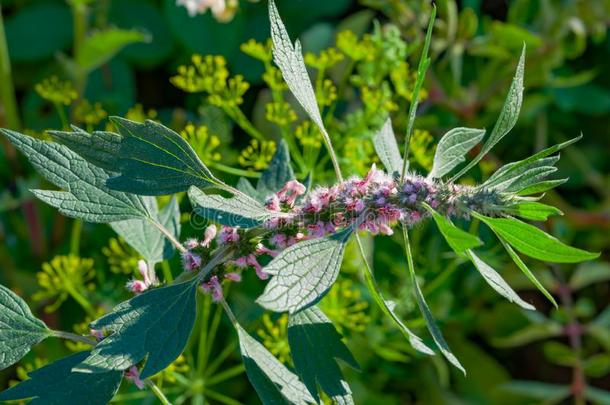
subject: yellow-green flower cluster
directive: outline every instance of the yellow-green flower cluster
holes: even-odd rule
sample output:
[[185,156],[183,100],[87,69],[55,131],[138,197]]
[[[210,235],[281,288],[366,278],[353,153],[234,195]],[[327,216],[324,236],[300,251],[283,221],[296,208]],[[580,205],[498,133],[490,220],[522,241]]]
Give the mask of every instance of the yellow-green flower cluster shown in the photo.
[[265,313],[262,318],[262,326],[257,331],[257,333],[262,340],[263,345],[280,361],[285,364],[292,364],[292,360],[290,355],[290,351],[287,334],[287,330],[288,318],[287,314],[281,314],[274,323],[269,314]]
[[78,98],[78,93],[70,81],[62,81],[56,76],[52,76],[35,85],[35,90],[42,98],[55,104],[69,105]]
[[321,309],[331,320],[341,334],[345,334],[346,331],[359,332],[363,331],[370,320],[369,316],[366,312],[369,306],[368,302],[363,299],[361,292],[353,281],[348,278],[339,278],[329,292],[319,304]]
[[280,126],[284,126],[288,125],[297,120],[297,115],[288,102],[283,101],[281,102],[271,102],[266,104],[266,118],[267,120]]
[[218,137],[210,134],[208,128],[205,126],[196,126],[192,124],[188,124],[180,133],[183,138],[192,146],[195,151],[204,162],[220,161],[222,157],[220,153],[216,150],[220,145],[220,141]]
[[108,243],[108,245],[102,248],[102,253],[107,257],[107,261],[110,269],[113,273],[130,275],[134,273],[138,267],[138,261],[140,258],[136,251],[124,242],[123,238],[111,238]]
[[276,150],[276,145],[274,141],[260,141],[256,139],[252,139],[249,145],[243,150],[238,158],[238,162],[244,167],[251,167],[257,171],[264,170],[269,164]]
[[88,125],[98,125],[101,121],[107,117],[107,112],[103,108],[101,103],[97,102],[92,104],[87,100],[81,100],[74,108],[74,116],[77,121],[84,123]]

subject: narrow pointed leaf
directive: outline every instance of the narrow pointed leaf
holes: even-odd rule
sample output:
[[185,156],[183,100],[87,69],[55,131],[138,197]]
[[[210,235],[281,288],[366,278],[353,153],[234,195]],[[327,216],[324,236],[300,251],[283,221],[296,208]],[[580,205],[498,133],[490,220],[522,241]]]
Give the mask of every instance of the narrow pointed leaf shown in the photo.
[[111,190],[106,187],[107,172],[100,168],[93,165],[67,147],[59,144],[42,141],[13,131],[0,129],[3,134],[26,156],[39,173],[52,183],[66,191],[32,190],[34,195],[48,204],[56,208],[64,215],[85,220],[91,222],[111,222],[134,218],[145,218],[149,216],[145,205],[141,198],[137,196]]
[[152,121],[140,123],[117,117],[111,117],[112,121],[122,137],[119,153],[116,159],[114,171],[120,173],[119,176],[108,179],[107,183],[109,188],[136,194],[147,195],[158,195],[171,194],[186,190],[193,185],[203,188],[220,184],[219,180],[216,179],[190,146],[179,134],[164,126]]
[[329,236],[300,242],[284,250],[265,267],[264,271],[273,276],[267,284],[263,294],[257,299],[257,303],[270,310],[278,312],[288,312],[293,313],[314,304],[326,294],[336,279],[339,272],[345,248],[345,244],[352,232],[351,228]]
[[196,282],[190,281],[150,290],[116,306],[112,312],[95,321],[90,325],[92,329],[105,329],[113,333],[98,344],[87,358],[74,368],[76,372],[102,373],[111,370],[124,370],[146,358],[146,362],[141,374],[142,379],[152,376],[165,368],[175,360],[183,351],[194,324],[196,312]]
[[567,179],[549,180],[543,181],[529,186],[519,191],[517,195],[521,196],[525,196],[533,194],[543,193],[547,191],[557,187],[565,183],[569,179],[565,178]]
[[94,131],[91,134],[73,125],[71,132],[57,131],[48,131],[55,141],[64,145],[94,165],[108,171],[116,170],[115,160],[119,152],[121,141],[121,136],[112,132],[102,131]]
[[1,370],[15,363],[28,353],[33,345],[38,343],[51,335],[51,332],[42,321],[33,316],[27,304],[18,296],[9,289],[4,286],[0,285],[0,370]]
[[123,371],[112,371],[96,374],[92,374],[73,372],[72,369],[87,357],[91,353],[87,351],[82,351],[61,359],[28,373],[29,379],[23,381],[7,390],[0,393],[0,401],[32,399],[28,404],[33,405],[50,405],[73,404],[106,405],[114,396],[118,390],[123,377]]
[[532,310],[536,309],[530,304],[522,300],[517,294],[502,278],[493,268],[479,258],[472,250],[467,250],[467,255],[484,279],[494,290],[507,299],[525,309]]
[[278,192],[287,182],[294,179],[295,177],[293,170],[290,164],[290,156],[288,148],[284,140],[281,140],[278,144],[277,150],[272,159],[269,165],[262,174],[257,184],[257,193],[264,198],[271,194]]
[[205,218],[223,225],[230,226],[238,226],[242,228],[251,228],[261,226],[263,222],[271,216],[271,213],[259,202],[243,194],[238,194],[230,198],[226,198],[218,194],[208,195],[196,187],[191,187],[188,192],[189,198],[197,214]]
[[473,167],[512,129],[516,123],[519,115],[523,97],[523,80],[526,49],[524,44],[522,51],[516,70],[516,72],[508,92],[504,105],[497,121],[491,133],[487,139],[478,155],[466,166],[450,179],[454,181]]
[[373,143],[377,154],[386,169],[387,173],[398,173],[402,170],[403,160],[400,154],[395,135],[392,126],[391,119],[388,117],[383,126],[375,136],[373,139]]
[[[173,245],[160,230],[147,219],[131,219],[133,220],[120,221],[111,223],[111,227],[132,247],[148,262],[155,263],[171,258],[175,250]],[[143,197],[147,202],[151,216],[154,219],[170,232],[177,239],[179,239],[180,229],[180,212],[177,200],[174,196],[162,211],[158,211],[156,199],[153,197]]]
[[557,171],[557,168],[552,166],[543,166],[541,167],[534,168],[522,174],[519,178],[514,180],[510,185],[506,187],[503,191],[511,193],[517,193],[526,188],[534,184],[537,184],[551,174]]
[[240,348],[241,353],[248,377],[256,391],[263,404],[292,404],[303,405],[315,402],[307,390],[305,386],[296,375],[289,370],[278,360],[259,342],[251,336],[239,325],[235,325],[238,333]]
[[288,326],[288,339],[292,358],[294,362],[296,372],[300,377],[311,395],[319,402],[318,386],[337,404],[354,404],[349,386],[345,380],[338,365],[337,360],[342,360],[355,369],[359,369],[358,364],[331,322],[319,308],[314,306],[290,315]]
[[533,201],[523,201],[525,202],[520,202],[512,206],[508,209],[508,212],[514,215],[519,216],[525,219],[537,221],[546,221],[549,216],[558,215],[564,215],[561,211],[555,207],[541,203]]
[[511,258],[528,279],[532,282],[541,293],[546,296],[553,305],[558,308],[557,303],[553,297],[546,289],[542,284],[529,269],[519,256],[503,238],[499,237],[501,242]]
[[432,169],[429,175],[432,178],[440,178],[452,171],[456,166],[465,161],[465,155],[477,144],[482,140],[485,134],[485,129],[459,128],[455,128],[445,134],[438,143],[435,154]]
[[456,253],[461,254],[472,248],[482,245],[482,243],[479,238],[458,228],[447,218],[434,211],[430,206],[424,203],[424,207],[432,216],[441,233],[449,245]]
[[600,254],[586,251],[566,245],[554,237],[534,226],[523,222],[515,218],[492,218],[481,215],[477,213],[473,213],[474,216],[482,221],[507,242],[518,251],[526,255],[543,261],[561,263],[574,263],[597,258]]

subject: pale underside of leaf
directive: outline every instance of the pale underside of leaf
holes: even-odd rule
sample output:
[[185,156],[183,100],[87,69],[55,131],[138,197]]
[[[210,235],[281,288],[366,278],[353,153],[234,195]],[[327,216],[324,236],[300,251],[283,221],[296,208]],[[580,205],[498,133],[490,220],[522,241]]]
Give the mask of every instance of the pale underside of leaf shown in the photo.
[[388,173],[398,173],[402,170],[403,162],[392,126],[391,120],[389,116],[382,127],[372,140],[377,154],[386,169]]
[[431,171],[429,175],[430,178],[440,178],[452,171],[456,166],[465,161],[465,155],[477,144],[482,140],[485,134],[485,129],[459,128],[455,128],[446,133],[441,139],[437,146]]

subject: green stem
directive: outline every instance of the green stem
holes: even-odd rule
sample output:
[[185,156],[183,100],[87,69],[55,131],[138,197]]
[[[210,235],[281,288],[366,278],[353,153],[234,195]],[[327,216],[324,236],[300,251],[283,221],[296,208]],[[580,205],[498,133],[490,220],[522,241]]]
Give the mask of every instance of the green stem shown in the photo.
[[85,311],[91,317],[95,318],[97,314],[93,307],[85,297],[72,285],[70,281],[65,281],[65,287],[67,291],[70,295]]
[[163,405],[172,405],[171,403],[164,394],[161,390],[152,380],[148,379],[144,381],[146,382],[145,383],[151,390]]
[[59,103],[55,102],[52,104],[54,104],[62,125],[62,128],[65,130],[69,129],[69,124],[63,105]]
[[223,296],[223,298],[220,301],[226,313],[233,325],[237,328],[239,325],[235,316]]
[[235,107],[233,108],[223,108],[224,111],[247,133],[251,136],[261,141],[265,140],[265,138],[261,132],[251,123],[239,107]]
[[408,158],[410,139],[412,134],[415,117],[418,104],[420,91],[424,81],[426,72],[430,62],[428,55],[436,12],[436,6],[433,6],[426,35],[426,37],[419,64],[417,76],[412,96],[412,101],[409,108],[408,119],[404,145],[403,166],[401,176],[401,182],[405,179],[408,166]]
[[164,226],[157,221],[151,218],[148,218],[151,223],[164,234],[167,239],[174,245],[176,249],[182,253],[188,252],[187,251],[187,250]]
[[255,178],[261,178],[261,173],[249,170],[245,170],[231,167],[217,162],[212,162],[208,164],[211,167],[224,172],[235,175],[240,176]]
[[1,5],[0,6],[0,83],[2,84],[0,87],[0,100],[3,107],[7,127],[13,129],[18,130],[21,126],[12,77],[11,65],[5,33]]
[[81,235],[82,233],[83,221],[79,219],[74,219],[72,225],[70,240],[70,253],[75,256],[79,256],[80,246]]
[[69,332],[60,331],[52,330],[51,332],[52,336],[59,338],[70,340],[87,344],[92,346],[96,346],[97,342],[94,340],[90,338]]
[[[73,54],[75,61],[79,60],[83,45],[86,38],[88,26],[88,9],[87,5],[79,1],[71,1],[71,5],[73,17],[74,32],[73,43]],[[87,74],[78,67],[74,79],[75,85],[78,95],[78,102],[82,98],[86,84]]]
[[165,283],[168,284],[172,283],[173,279],[173,277],[169,263],[166,259],[161,263]]

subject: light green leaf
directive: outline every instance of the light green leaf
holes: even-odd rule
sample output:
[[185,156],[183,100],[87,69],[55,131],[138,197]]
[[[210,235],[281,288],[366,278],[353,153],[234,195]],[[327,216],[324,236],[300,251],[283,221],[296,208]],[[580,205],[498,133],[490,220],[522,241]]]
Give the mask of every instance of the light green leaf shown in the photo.
[[33,138],[10,130],[0,129],[19,150],[26,155],[37,171],[52,183],[66,191],[32,190],[34,195],[48,204],[56,208],[64,215],[81,219],[91,222],[111,222],[134,218],[147,218],[149,214],[145,205],[140,197],[133,195],[110,190],[106,186],[107,172],[100,168],[93,165],[63,145],[38,140]]
[[32,399],[28,404],[33,405],[87,404],[92,405],[106,405],[114,396],[118,390],[123,377],[123,371],[113,371],[97,374],[91,374],[72,372],[73,367],[85,359],[91,353],[88,351],[82,351],[48,364],[27,374],[30,378],[0,393],[0,401]]
[[97,68],[108,61],[123,48],[130,44],[140,42],[147,42],[148,38],[144,33],[134,30],[126,30],[115,28],[109,28],[94,32],[86,38],[77,53],[76,62],[83,71],[89,72]]
[[[171,258],[174,252],[174,246],[156,226],[152,224],[150,220],[146,219],[131,219],[133,220],[120,221],[111,223],[111,227],[132,247],[149,263],[156,263]],[[172,234],[175,239],[179,239],[180,229],[180,212],[178,202],[174,196],[161,212],[158,211],[156,198],[152,197],[143,197],[149,207],[149,211],[154,219]]]
[[560,179],[556,180],[548,180],[537,183],[529,186],[523,189],[516,194],[520,196],[525,196],[533,194],[542,193],[554,188],[558,187],[560,185],[565,183],[569,179]]
[[352,232],[351,227],[338,233],[322,238],[306,240],[291,246],[283,251],[264,268],[265,272],[274,276],[267,284],[262,295],[257,299],[257,303],[270,310],[278,312],[286,311],[293,313],[314,304],[326,294],[338,276],[345,248],[345,244]]
[[263,222],[271,216],[271,212],[266,209],[261,203],[250,197],[242,193],[230,198],[226,198],[218,194],[208,195],[193,185],[189,190],[188,195],[196,213],[201,216],[212,221],[228,226],[238,226],[242,228],[251,228],[261,226]]
[[120,172],[119,176],[108,179],[107,183],[109,188],[136,194],[149,195],[158,195],[171,194],[186,190],[193,185],[204,188],[222,184],[212,174],[190,146],[180,135],[165,126],[149,120],[144,123],[140,123],[117,117],[111,117],[112,122],[122,136],[120,148],[115,164],[114,172]]
[[307,404],[315,402],[307,390],[305,386],[296,375],[289,370],[278,360],[260,343],[246,332],[239,324],[235,325],[238,333],[241,353],[248,377],[260,398],[263,404]]
[[526,255],[544,261],[562,263],[574,263],[597,258],[600,253],[592,253],[565,245],[557,239],[534,226],[523,222],[514,218],[490,218],[474,212],[471,214],[480,220],[491,228],[496,233],[517,250]]
[[121,136],[112,132],[100,131],[95,131],[91,134],[75,126],[72,126],[72,132],[56,131],[48,131],[55,141],[64,145],[94,165],[108,171],[116,170],[114,162],[119,152],[121,141]]
[[272,159],[269,165],[262,174],[257,184],[257,192],[263,199],[271,194],[278,192],[288,181],[295,179],[294,173],[290,164],[290,154],[286,142],[282,139],[278,144],[277,150]]
[[485,134],[485,129],[459,128],[455,128],[445,134],[438,143],[435,154],[432,169],[429,175],[430,178],[440,178],[452,171],[458,165],[464,161],[466,153],[482,140]]
[[596,378],[601,378],[609,374],[610,374],[610,354],[606,353],[600,353],[589,357],[585,362],[584,367],[585,375]]
[[[551,157],[542,158],[524,165],[520,165],[510,170],[502,171],[502,168],[497,171],[482,185],[478,188],[491,188],[502,191],[509,189],[509,187],[513,187],[514,183],[520,181],[523,176],[527,176],[531,177],[539,173],[541,168],[547,170],[550,168],[554,169],[553,165],[559,160],[559,156],[549,156]],[[518,162],[511,163],[516,166]],[[512,165],[510,164],[504,166],[505,167]]]
[[189,281],[183,283],[152,289],[116,306],[112,312],[93,322],[90,327],[97,330],[105,329],[113,333],[100,342],[86,359],[73,368],[75,372],[101,373],[113,370],[124,370],[146,358],[146,362],[140,376],[145,379],[161,371],[174,361],[183,351],[194,324],[196,313],[196,296],[197,282]]
[[606,390],[601,389],[588,385],[584,391],[585,396],[592,404],[599,405],[610,405],[610,393]]
[[514,126],[517,121],[521,106],[523,97],[523,80],[526,48],[524,44],[522,51],[517,67],[515,75],[512,82],[505,102],[499,117],[490,135],[484,143],[480,152],[471,162],[450,179],[451,183],[456,180],[473,167],[510,131]]
[[538,221],[546,221],[550,215],[564,215],[561,211],[555,207],[541,203],[532,201],[523,201],[509,207],[506,211],[509,213],[526,219]]
[[593,262],[583,263],[578,266],[570,278],[569,283],[570,287],[575,290],[578,290],[590,285],[604,282],[610,280],[610,263],[600,261],[598,262]]
[[28,353],[31,347],[51,335],[51,331],[47,327],[42,321],[33,316],[27,304],[18,296],[9,289],[4,286],[0,285],[0,370],[1,370],[15,363]]
[[506,250],[515,263],[528,279],[537,287],[539,291],[543,293],[556,308],[558,308],[557,303],[553,297],[546,289],[538,280],[521,259],[506,241],[502,237],[498,237]]
[[526,188],[535,184],[537,184],[551,174],[557,171],[557,167],[547,166],[542,166],[529,170],[521,175],[521,176],[508,186],[503,191],[511,193],[517,193]]
[[375,136],[373,139],[373,143],[377,154],[389,174],[398,173],[402,170],[403,162],[392,126],[391,119],[388,117],[383,126]]
[[342,360],[355,369],[359,369],[359,366],[348,348],[341,340],[341,336],[336,330],[332,323],[320,309],[314,306],[290,315],[288,326],[288,339],[292,358],[294,362],[296,372],[301,378],[311,395],[319,402],[318,385],[337,404],[350,404],[354,403],[348,383],[346,382],[336,361],[338,359]]
[[483,277],[486,282],[498,293],[510,301],[515,303],[525,309],[532,310],[536,310],[533,306],[522,300],[517,294],[502,278],[493,268],[483,261],[471,250],[467,250],[466,253],[469,258],[475,266],[475,267]]
[[432,216],[437,226],[447,242],[454,251],[459,254],[463,254],[467,250],[482,245],[482,243],[479,238],[458,228],[447,218],[441,215],[434,210],[427,204],[424,203],[423,206]]

